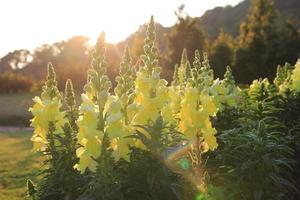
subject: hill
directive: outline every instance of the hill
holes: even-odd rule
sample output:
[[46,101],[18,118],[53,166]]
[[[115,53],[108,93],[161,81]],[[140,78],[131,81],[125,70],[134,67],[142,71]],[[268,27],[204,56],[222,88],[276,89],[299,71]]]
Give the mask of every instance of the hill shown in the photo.
[[[202,16],[197,18],[199,24],[206,33],[210,40],[214,40],[218,35],[221,28],[226,32],[233,36],[237,36],[239,29],[240,22],[242,22],[246,17],[251,4],[251,0],[245,0],[235,6],[217,7],[211,10],[206,11]],[[278,10],[281,15],[289,19],[300,29],[300,0],[274,0],[274,4],[276,9]]]

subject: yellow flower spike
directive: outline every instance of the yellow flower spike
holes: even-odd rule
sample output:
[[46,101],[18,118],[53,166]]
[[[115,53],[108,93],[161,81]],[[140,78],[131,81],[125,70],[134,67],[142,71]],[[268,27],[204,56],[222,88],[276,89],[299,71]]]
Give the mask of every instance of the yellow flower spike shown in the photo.
[[182,104],[182,105],[180,113],[180,117],[182,121],[188,124],[192,124],[193,120],[193,115],[194,115],[196,111],[194,106],[190,104],[186,103]]
[[218,110],[217,106],[215,105],[213,97],[212,97],[204,94],[200,96],[200,100],[203,108],[203,111],[207,113],[210,116],[215,116]]
[[107,124],[111,124],[118,121],[122,120],[124,116],[121,109],[122,109],[121,101],[118,98],[114,97],[109,106],[107,112],[108,116],[106,120]]
[[124,123],[120,121],[115,121],[117,122],[112,123],[108,125],[107,124],[106,130],[109,135],[109,137],[113,139],[114,138],[121,137],[127,135],[128,135],[127,131],[124,126]]
[[33,115],[33,119],[31,119],[31,125],[34,129],[34,136],[32,139],[34,143],[34,148],[37,150],[43,150],[44,146],[43,143],[46,144],[47,142],[47,137],[48,127],[50,122],[54,122],[55,128],[55,133],[60,133],[63,131],[62,128],[67,121],[65,118],[65,113],[61,111],[60,110],[61,106],[61,101],[56,97],[51,100],[47,99],[42,99],[38,97],[33,98],[34,104],[29,110]]
[[83,130],[82,135],[83,133],[83,137],[87,139],[91,139],[97,136],[97,137],[102,138],[103,134],[103,132],[96,129],[91,128],[87,126],[86,126],[81,130]]
[[44,103],[45,105],[45,116],[47,120],[48,121],[52,121],[52,122],[56,121],[56,117],[57,118],[60,111],[60,108],[61,106],[58,100],[58,98],[57,100],[56,98],[51,101],[46,100]]
[[204,140],[207,145],[208,149],[206,150],[215,150],[218,146],[217,141],[215,136],[216,132],[217,131],[213,128],[206,128],[208,129],[203,129],[202,132],[203,132],[203,136]]
[[198,110],[200,111],[195,111],[195,114],[193,118],[193,124],[198,125],[196,126],[201,128],[205,126],[207,124],[205,124],[208,119],[209,121],[209,115],[202,109]]
[[157,80],[152,79],[154,78],[148,77],[143,73],[139,72],[137,72],[137,78],[135,82],[137,92],[138,91],[146,94],[151,92],[149,91],[157,84]]
[[80,157],[85,153],[85,149],[83,147],[79,147],[76,151],[76,155],[79,157]]
[[171,108],[170,105],[166,105],[165,108],[164,106],[161,112],[163,118],[165,122],[172,124],[175,124],[176,122]]
[[43,111],[44,105],[41,99],[39,98],[41,97],[37,97],[37,96],[33,98],[34,103],[33,107],[29,108],[29,111],[32,112],[33,115],[38,115],[42,113]]
[[231,107],[235,107],[237,105],[236,98],[234,95],[228,95],[226,99],[226,103]]
[[80,107],[80,111],[83,113],[93,113],[97,111],[98,109],[98,108],[88,96],[89,95],[83,94],[81,95],[82,101],[82,103]]
[[77,122],[78,126],[89,126],[91,128],[96,129],[98,124],[97,120],[98,118],[98,117],[97,113],[84,113],[82,117],[81,115],[79,119]]
[[48,128],[46,129],[44,129],[39,126],[38,126],[36,127],[35,127],[34,131],[34,135],[41,137],[44,141],[48,141],[47,140],[46,136]]
[[79,142],[83,140],[85,137],[85,129],[87,128],[80,126],[78,131],[77,138]]
[[174,113],[178,113],[180,110],[181,97],[180,92],[180,88],[178,87],[171,87],[169,90],[170,106],[173,112]]
[[79,163],[74,166],[74,168],[78,170],[82,173],[84,173],[86,169],[87,168],[88,168],[92,171],[95,172],[96,168],[96,163],[87,153],[84,148],[78,148],[76,152],[77,156],[79,159]]
[[31,141],[33,142],[33,150],[37,151],[40,150],[44,150],[45,148],[45,146],[47,143],[48,142],[41,137],[35,134],[31,137]]
[[98,137],[93,137],[95,138],[88,139],[85,145],[86,152],[91,156],[94,156],[92,157],[96,158],[100,156],[101,145],[101,141],[96,138]]
[[295,66],[295,68],[292,72],[291,78],[292,80],[292,89],[296,91],[300,91],[300,61],[298,61]]
[[215,83],[214,87],[212,88],[218,92],[218,94],[222,95],[226,95],[228,93],[228,89],[222,86],[221,83],[222,82],[219,82]]
[[148,123],[149,120],[155,121],[159,114],[159,113],[163,107],[164,104],[166,104],[166,101],[165,96],[157,96],[152,98],[144,96],[145,95],[139,95],[136,100],[137,105],[139,105],[140,106],[134,118],[133,119],[133,123],[136,124],[144,124]]
[[134,104],[130,104],[127,108],[127,112],[128,120],[130,123],[133,119],[139,108],[139,107],[136,103],[132,103]]
[[253,93],[253,92],[257,92],[259,90],[260,86],[260,82],[258,80],[254,80],[250,86],[249,89],[248,93],[249,95]]
[[198,100],[200,96],[198,90],[195,88],[188,87],[185,92],[185,98],[184,96],[185,101],[193,105],[196,105]]
[[110,145],[110,149],[112,149],[115,153],[117,151],[118,147],[118,142],[119,138],[113,138],[112,140],[111,138]]
[[130,153],[128,145],[130,144],[132,145],[135,143],[131,140],[133,139],[123,138],[118,138],[117,149],[116,153],[117,151],[116,159],[119,160],[121,158],[125,158],[123,159],[128,160],[129,158],[129,151]]

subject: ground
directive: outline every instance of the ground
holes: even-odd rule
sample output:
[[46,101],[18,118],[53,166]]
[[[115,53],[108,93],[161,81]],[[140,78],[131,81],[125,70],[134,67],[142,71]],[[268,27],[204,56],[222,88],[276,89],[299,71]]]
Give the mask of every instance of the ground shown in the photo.
[[0,139],[1,143],[0,148],[0,200],[23,200],[26,195],[26,182],[29,178],[35,181],[38,174],[38,170],[42,165],[37,154],[32,151],[32,145],[30,141],[30,137],[33,133],[26,131],[19,131],[17,132],[0,132]]

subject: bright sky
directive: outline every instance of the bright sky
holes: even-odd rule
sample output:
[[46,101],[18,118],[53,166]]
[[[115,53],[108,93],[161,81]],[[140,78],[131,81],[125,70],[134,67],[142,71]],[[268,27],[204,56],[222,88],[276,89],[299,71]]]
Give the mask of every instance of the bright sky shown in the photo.
[[171,26],[176,20],[174,12],[181,4],[185,4],[186,12],[191,16],[201,16],[206,10],[218,6],[235,5],[242,0],[145,0],[50,0],[0,0],[0,57],[13,50],[23,48],[31,50],[45,43],[49,44],[70,38],[75,35],[82,35],[90,37],[93,42],[100,32],[105,30],[107,41],[114,43],[123,40],[129,35],[138,29],[139,25],[143,24],[149,20],[151,15],[154,15],[155,21],[167,26]]

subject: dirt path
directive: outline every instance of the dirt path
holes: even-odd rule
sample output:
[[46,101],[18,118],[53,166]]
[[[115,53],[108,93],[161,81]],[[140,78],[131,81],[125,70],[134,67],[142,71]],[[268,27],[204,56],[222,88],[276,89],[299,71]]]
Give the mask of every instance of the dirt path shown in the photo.
[[7,126],[0,126],[0,132],[11,132],[26,131],[33,131],[33,128],[27,127],[23,127]]

